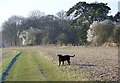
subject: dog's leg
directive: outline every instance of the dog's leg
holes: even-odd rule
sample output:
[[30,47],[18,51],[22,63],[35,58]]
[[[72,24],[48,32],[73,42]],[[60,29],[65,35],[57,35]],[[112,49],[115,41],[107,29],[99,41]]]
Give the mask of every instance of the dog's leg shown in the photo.
[[69,66],[70,64],[70,60],[67,60],[68,64]]
[[61,61],[59,59],[59,67],[61,65]]
[[64,60],[63,62],[62,60],[63,64],[61,65],[64,65]]

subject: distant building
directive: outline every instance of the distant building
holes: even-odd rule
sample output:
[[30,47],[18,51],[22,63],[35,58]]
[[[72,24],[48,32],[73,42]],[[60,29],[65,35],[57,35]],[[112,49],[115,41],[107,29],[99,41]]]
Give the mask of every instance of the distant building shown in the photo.
[[120,0],[118,3],[118,10],[120,13]]

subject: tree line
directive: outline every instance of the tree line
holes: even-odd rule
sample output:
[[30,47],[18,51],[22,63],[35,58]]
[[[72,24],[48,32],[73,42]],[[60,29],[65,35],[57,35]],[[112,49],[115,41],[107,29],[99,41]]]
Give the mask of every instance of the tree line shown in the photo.
[[[6,21],[2,24],[2,43],[7,46],[20,46],[24,44],[25,45],[46,45],[50,44],[61,45],[69,45],[67,44],[76,45],[82,45],[86,43],[89,43],[101,45],[104,43],[108,42],[119,43],[120,39],[120,12],[117,12],[117,14],[109,16],[108,15],[108,14],[111,9],[111,8],[107,6],[107,3],[96,3],[98,2],[93,3],[79,2],[77,3],[67,11],[63,11],[63,10],[59,12],[55,15],[46,15],[38,10],[35,10],[30,13],[28,17],[16,16],[12,16]],[[95,28],[90,29],[90,26],[94,27]],[[113,24],[111,29],[111,25],[109,24]],[[94,26],[94,25],[96,21],[96,25]]]

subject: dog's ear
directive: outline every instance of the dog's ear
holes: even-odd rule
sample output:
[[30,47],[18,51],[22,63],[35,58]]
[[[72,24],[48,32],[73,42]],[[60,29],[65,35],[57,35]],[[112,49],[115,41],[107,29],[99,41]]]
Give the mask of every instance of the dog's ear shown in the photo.
[[63,56],[60,54],[56,55],[59,56]]
[[60,56],[60,54],[57,54],[57,56]]

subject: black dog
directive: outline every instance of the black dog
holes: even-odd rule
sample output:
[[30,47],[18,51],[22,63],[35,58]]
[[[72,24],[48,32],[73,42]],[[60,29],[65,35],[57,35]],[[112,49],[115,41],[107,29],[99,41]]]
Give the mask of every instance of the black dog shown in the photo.
[[60,66],[62,61],[63,65],[64,65],[64,61],[67,61],[70,66],[70,57],[74,57],[76,55],[70,56],[71,55],[66,55],[62,56],[61,54],[58,54],[59,58],[59,66]]

